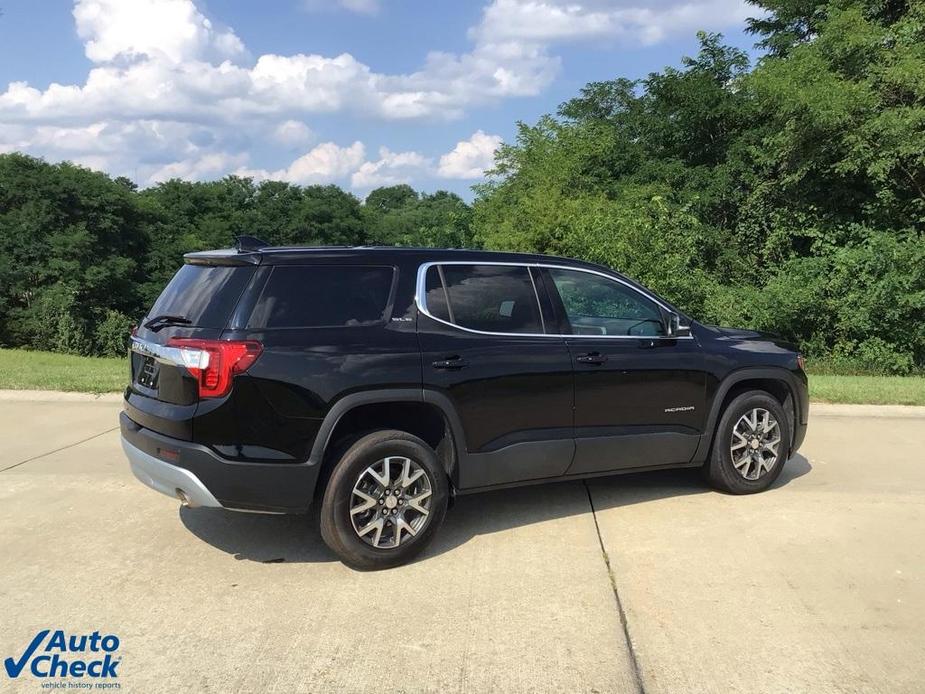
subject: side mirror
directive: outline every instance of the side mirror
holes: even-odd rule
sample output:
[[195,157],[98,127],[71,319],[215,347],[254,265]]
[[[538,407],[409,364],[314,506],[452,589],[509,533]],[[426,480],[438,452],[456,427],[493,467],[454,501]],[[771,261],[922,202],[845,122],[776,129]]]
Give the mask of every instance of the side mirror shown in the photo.
[[680,316],[673,312],[667,312],[666,331],[667,336],[673,338],[685,337],[690,336],[691,333],[689,325],[681,325]]

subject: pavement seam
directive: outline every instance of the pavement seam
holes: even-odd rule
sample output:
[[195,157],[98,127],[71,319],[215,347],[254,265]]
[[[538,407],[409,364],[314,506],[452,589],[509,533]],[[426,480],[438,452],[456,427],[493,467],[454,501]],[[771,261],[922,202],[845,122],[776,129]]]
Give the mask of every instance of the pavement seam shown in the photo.
[[27,463],[79,445],[119,429],[121,427],[117,426],[81,440],[61,447],[45,453],[40,454],[16,463],[7,467],[0,469],[0,473],[13,469]]
[[586,491],[603,560],[605,565],[615,601],[625,641],[627,646],[637,691],[641,694],[645,694],[645,688],[636,652],[630,634],[627,617],[621,600],[609,557],[604,545],[590,488],[586,481],[582,481]]

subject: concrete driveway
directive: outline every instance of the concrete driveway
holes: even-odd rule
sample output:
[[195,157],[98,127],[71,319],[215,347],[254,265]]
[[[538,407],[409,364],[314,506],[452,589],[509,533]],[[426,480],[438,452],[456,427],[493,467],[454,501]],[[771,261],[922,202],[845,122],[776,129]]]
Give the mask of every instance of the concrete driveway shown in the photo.
[[[750,497],[730,497],[705,488],[695,471],[664,472],[525,488],[459,498],[434,546],[411,566],[380,573],[355,573],[334,560],[308,519],[185,509],[134,481],[119,449],[116,402],[46,402],[0,399],[0,657],[19,657],[40,628],[115,634],[121,640],[118,682],[123,691],[284,692],[364,691],[503,692],[872,692],[922,691],[925,670],[925,415],[911,410],[817,407],[801,455],[789,463],[773,491]],[[14,681],[0,670],[0,689],[38,692],[43,681],[24,674]]]

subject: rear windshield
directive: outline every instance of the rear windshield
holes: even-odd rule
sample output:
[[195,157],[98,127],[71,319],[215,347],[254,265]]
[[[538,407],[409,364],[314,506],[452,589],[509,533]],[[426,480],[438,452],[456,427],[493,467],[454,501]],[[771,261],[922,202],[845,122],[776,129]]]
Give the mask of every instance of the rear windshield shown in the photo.
[[224,328],[233,310],[254,272],[254,266],[210,266],[185,264],[177,273],[165,288],[148,313],[149,318],[161,315],[181,316],[189,320],[192,326],[207,328]]
[[280,266],[274,267],[249,322],[249,328],[271,328],[344,327],[372,325],[385,320],[393,282],[394,269],[390,267],[372,266]]

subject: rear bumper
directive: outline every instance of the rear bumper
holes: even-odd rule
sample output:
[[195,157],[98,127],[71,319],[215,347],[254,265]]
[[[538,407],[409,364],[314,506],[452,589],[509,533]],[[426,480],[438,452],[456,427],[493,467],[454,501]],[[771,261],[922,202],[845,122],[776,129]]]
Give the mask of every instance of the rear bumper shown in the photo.
[[134,475],[144,484],[159,492],[178,499],[190,507],[203,507],[222,508],[221,504],[198,478],[187,470],[170,464],[144,452],[130,443],[123,436],[122,446]]
[[306,463],[252,463],[226,460],[207,446],[162,435],[136,423],[123,412],[120,416],[122,445],[135,476],[144,484],[160,492],[181,500],[192,506],[276,513],[298,513],[306,511],[311,504],[320,466]]

